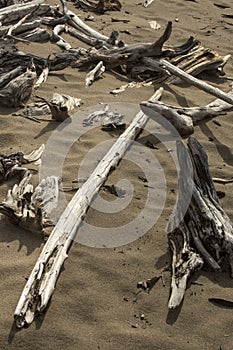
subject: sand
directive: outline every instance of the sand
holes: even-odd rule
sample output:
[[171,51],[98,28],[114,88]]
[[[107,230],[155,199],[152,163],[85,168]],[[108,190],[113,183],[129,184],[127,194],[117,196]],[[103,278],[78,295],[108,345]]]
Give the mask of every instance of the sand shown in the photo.
[[[142,146],[150,138],[159,148],[151,151],[160,164],[166,179],[166,200],[161,215],[148,232],[139,239],[124,246],[109,249],[88,247],[75,242],[66,261],[47,312],[37,318],[29,328],[17,331],[13,323],[13,314],[23,288],[44,244],[43,237],[34,235],[10,224],[6,218],[0,217],[0,253],[1,299],[0,316],[1,322],[0,349],[94,349],[133,350],[146,349],[189,350],[200,349],[229,350],[233,348],[232,329],[233,323],[232,310],[215,306],[208,301],[211,296],[233,300],[233,283],[227,270],[216,274],[205,268],[193,276],[186,292],[184,302],[178,310],[169,313],[167,306],[170,289],[170,271],[164,273],[165,287],[160,280],[149,293],[137,294],[137,282],[159,275],[161,271],[170,261],[166,233],[166,225],[177,198],[177,178],[176,168],[170,153],[162,143],[143,132],[138,141]],[[233,6],[227,9],[217,6],[211,0],[199,1],[168,1],[156,0],[146,9],[137,1],[123,1],[121,13],[107,13],[101,16],[96,16],[92,26],[107,35],[113,30],[128,30],[132,35],[121,33],[122,39],[130,43],[152,40],[160,35],[168,20],[173,21],[173,30],[169,43],[174,45],[183,43],[189,36],[196,36],[205,46],[217,50],[221,55],[232,54],[233,19],[221,17],[223,13],[233,14]],[[38,90],[38,95],[49,97],[55,92],[65,93],[82,99],[84,109],[102,102],[127,102],[137,105],[143,100],[147,100],[153,93],[153,87],[130,89],[116,97],[108,93],[125,82],[106,72],[103,78],[86,89],[84,83],[85,73],[70,68],[50,75],[47,82]],[[210,169],[214,177],[231,178],[233,165],[232,148],[233,127],[231,121],[232,113],[215,118],[220,122],[220,126],[211,121],[201,123],[195,127],[194,135],[204,146],[209,158]],[[2,154],[20,151],[29,152],[47,141],[57,127],[57,123],[42,122],[38,124],[23,118],[12,116],[13,110],[0,108],[0,144]],[[143,168],[124,159],[108,179],[107,184],[115,184],[122,178],[129,180],[134,187],[134,195],[128,206],[117,214],[100,213],[94,209],[89,210],[86,219],[90,225],[104,227],[117,227],[131,222],[143,208],[148,190],[137,176],[143,176]],[[79,166],[86,153],[104,140],[114,140],[118,136],[102,132],[98,126],[74,143],[67,156],[63,169],[63,181],[68,187],[77,176]],[[210,96],[191,86],[165,86],[163,101],[184,106],[204,105],[214,99]],[[217,190],[225,192],[225,196],[221,201],[226,212],[232,220],[233,184],[224,185],[216,184]],[[46,57],[48,53],[60,50],[52,44],[34,44],[27,46],[21,43],[20,48],[25,51],[30,50]],[[0,200],[4,199],[14,180],[0,185]],[[211,83],[229,92],[229,83],[220,82],[209,78]],[[148,23],[155,19],[162,27],[159,32],[151,29]],[[130,19],[128,24],[111,23],[111,17]],[[232,60],[230,59],[225,70],[228,76],[233,76]],[[112,202],[116,197],[101,191],[101,197]],[[161,203],[157,201],[149,207],[150,216]],[[71,44],[78,46],[77,41],[67,38]],[[34,175],[34,182],[38,182],[38,176]],[[67,199],[72,198],[69,192]],[[219,0],[217,4],[225,4]],[[82,18],[86,15],[81,12]]]

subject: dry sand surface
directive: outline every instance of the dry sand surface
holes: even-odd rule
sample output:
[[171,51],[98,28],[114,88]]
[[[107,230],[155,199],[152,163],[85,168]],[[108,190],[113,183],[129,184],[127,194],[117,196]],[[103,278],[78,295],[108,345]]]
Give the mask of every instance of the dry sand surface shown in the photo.
[[[38,257],[44,243],[43,239],[12,225],[2,216],[0,222],[0,274],[1,278],[0,339],[0,349],[62,349],[103,350],[180,349],[233,350],[233,314],[231,309],[217,307],[208,301],[208,297],[218,297],[233,300],[233,282],[227,270],[217,274],[204,269],[193,277],[186,292],[182,307],[172,312],[168,312],[167,304],[170,290],[170,272],[164,272],[165,287],[160,280],[149,294],[142,292],[136,297],[138,281],[157,276],[170,261],[166,233],[166,225],[177,198],[177,177],[176,168],[170,153],[162,143],[155,139],[158,149],[151,150],[162,166],[167,181],[166,201],[160,217],[150,230],[141,238],[125,246],[109,249],[97,249],[74,243],[59,279],[50,305],[46,313],[38,317],[29,328],[17,332],[13,324],[13,313],[25,283]],[[231,8],[225,9],[217,5],[225,5],[221,0],[173,1],[156,0],[146,9],[140,1],[122,1],[122,12],[109,12],[100,16],[96,15],[91,25],[107,36],[113,30],[129,31],[131,35],[121,32],[121,38],[128,43],[148,42],[159,36],[169,20],[173,21],[173,31],[168,43],[173,45],[181,44],[190,36],[195,36],[206,46],[224,55],[232,53],[233,18],[222,18],[223,13],[233,14],[233,3],[225,1]],[[103,102],[126,102],[138,105],[143,100],[147,100],[153,93],[153,87],[130,89],[114,97],[109,91],[125,83],[110,73],[105,73],[103,78],[86,89],[84,83],[85,73],[70,68],[50,74],[48,80],[37,92],[40,96],[49,97],[55,92],[65,93],[82,99],[84,108]],[[221,125],[217,125],[212,121],[204,122],[195,127],[195,135],[205,148],[208,155],[211,172],[214,177],[232,178],[233,159],[232,154],[232,113],[215,118]],[[14,110],[0,108],[1,129],[0,134],[1,153],[8,153],[20,151],[29,152],[47,141],[59,124],[44,121],[39,124],[11,114]],[[117,227],[133,220],[143,208],[147,194],[147,189],[137,176],[143,176],[143,169],[124,159],[109,178],[107,184],[115,184],[121,179],[128,179],[134,187],[134,197],[125,209],[115,214],[103,214],[93,209],[89,210],[86,219],[92,226]],[[63,169],[63,181],[68,187],[77,176],[78,168],[85,154],[103,140],[116,139],[118,135],[111,135],[96,127],[74,143],[67,156]],[[203,105],[215,99],[205,93],[189,86],[166,86],[162,101],[183,106]],[[19,48],[47,57],[49,53],[60,50],[50,43],[25,45],[21,43]],[[233,184],[223,185],[216,184],[217,189],[226,192],[221,204],[232,220]],[[0,185],[0,200],[4,200],[8,188],[12,186],[13,180]],[[208,78],[212,84],[228,92],[230,85]],[[148,22],[156,19],[162,28],[158,31],[151,29]],[[228,76],[233,76],[232,58],[224,68]],[[112,17],[130,19],[128,24],[110,22]],[[144,131],[137,142],[144,144],[150,138]],[[114,196],[101,191],[102,198],[110,201],[114,200]],[[74,39],[67,38],[74,47],[81,45]],[[154,209],[153,204],[149,209],[151,217]],[[86,14],[76,11],[83,19]],[[143,313],[146,319],[139,319]],[[158,200],[157,206],[162,205]],[[74,9],[70,2],[69,7]]]

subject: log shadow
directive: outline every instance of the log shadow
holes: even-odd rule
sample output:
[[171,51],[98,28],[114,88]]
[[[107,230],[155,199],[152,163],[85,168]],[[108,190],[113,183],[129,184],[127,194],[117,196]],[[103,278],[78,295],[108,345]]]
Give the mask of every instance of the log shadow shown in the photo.
[[169,309],[167,314],[166,321],[167,324],[172,325],[176,322],[178,318],[181,311],[184,300],[184,298],[181,303],[177,308],[173,309]]
[[8,219],[9,218],[2,218],[0,221],[0,242],[3,242],[7,244],[8,244],[15,241],[19,241],[18,252],[24,247],[28,248],[27,249],[27,253],[26,254],[27,256],[33,253],[33,252],[36,248],[40,247],[43,242],[44,242],[44,238],[42,234],[34,234],[19,227],[12,224]]
[[203,122],[199,124],[199,126],[204,135],[208,137],[209,138],[210,136],[212,140],[213,138],[213,141],[219,154],[222,158],[225,163],[231,166],[233,166],[233,156],[232,152],[230,148],[224,144],[221,143],[210,129],[206,124],[206,123]]
[[42,129],[40,131],[34,138],[36,139],[40,138],[40,137],[48,132],[52,132],[53,131],[59,127],[60,127],[60,131],[68,125],[66,124],[70,124],[72,122],[72,118],[68,118],[65,120],[65,124],[64,122],[60,122],[52,119],[50,120],[48,120],[48,124]]

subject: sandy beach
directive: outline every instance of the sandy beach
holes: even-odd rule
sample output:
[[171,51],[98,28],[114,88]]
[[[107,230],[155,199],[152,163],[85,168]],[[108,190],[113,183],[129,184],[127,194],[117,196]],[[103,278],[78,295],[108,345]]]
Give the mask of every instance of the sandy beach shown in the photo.
[[[15,328],[13,314],[23,288],[44,244],[44,237],[33,234],[11,224],[7,218],[0,216],[0,289],[1,293],[0,312],[0,349],[36,349],[129,350],[155,349],[172,350],[233,350],[233,337],[232,333],[233,319],[232,309],[219,307],[210,303],[207,298],[216,297],[233,300],[233,283],[228,270],[217,273],[205,268],[193,275],[189,282],[182,306],[173,311],[168,311],[171,271],[164,272],[164,286],[160,279],[149,293],[138,293],[137,282],[161,275],[162,270],[172,262],[166,235],[166,225],[176,202],[178,177],[173,158],[162,142],[148,134],[148,128],[140,134],[138,142],[142,147],[149,140],[157,145],[156,149],[149,149],[154,158],[160,163],[166,182],[165,202],[163,207],[159,200],[149,206],[149,215],[154,216],[153,211],[161,205],[161,214],[149,230],[139,239],[126,245],[113,248],[94,248],[74,242],[65,263],[50,304],[46,312],[36,318],[30,327],[19,331]],[[102,15],[94,15],[94,22],[87,23],[103,34],[108,35],[114,30],[119,30],[121,39],[128,43],[151,42],[161,35],[168,21],[173,21],[173,30],[169,41],[170,45],[179,45],[191,36],[197,37],[201,43],[222,55],[232,54],[233,18],[223,18],[223,14],[233,15],[233,4],[219,0],[169,1],[156,0],[147,8],[143,7],[142,2],[130,0],[122,2],[121,12],[107,12]],[[108,72],[90,87],[85,87],[85,72],[70,68],[50,73],[47,81],[36,92],[39,96],[50,98],[54,92],[63,93],[82,99],[82,106],[74,112],[77,119],[81,110],[103,103],[131,103],[135,111],[141,101],[148,100],[154,91],[154,87],[130,88],[115,96],[109,92],[127,82]],[[145,176],[143,168],[124,158],[107,179],[106,185],[116,184],[122,179],[128,179],[134,190],[130,203],[118,213],[102,213],[93,208],[89,208],[85,221],[93,226],[110,228],[125,225],[135,219],[145,205],[148,189],[140,178]],[[1,153],[7,154],[20,151],[28,153],[47,142],[60,123],[44,121],[39,123],[11,114],[19,110],[0,107],[0,139]],[[211,120],[199,123],[195,128],[194,135],[207,151],[212,176],[231,179],[233,166],[232,145],[233,126],[231,113],[214,118],[220,123],[216,124]],[[62,171],[63,186],[71,186],[77,175],[80,164],[89,151],[105,140],[115,141],[120,134],[106,132],[98,124],[73,144],[68,153]],[[174,85],[163,84],[164,90],[162,101],[177,106],[203,106],[216,98],[186,84]],[[45,57],[60,50],[55,44],[49,43],[18,43],[19,49]],[[221,202],[226,213],[233,221],[233,183],[225,185],[216,184],[216,190],[226,193]],[[227,93],[230,89],[230,81],[222,81],[205,76],[210,84],[217,86]],[[12,179],[0,185],[0,201],[4,200],[8,189],[17,181]],[[73,47],[86,46],[67,34],[63,35]],[[111,204],[116,198],[111,194],[101,190],[100,196]],[[226,75],[233,77],[232,57],[225,66]],[[68,6],[84,20],[86,13],[75,8],[69,1]],[[151,28],[148,23],[154,19],[162,26],[158,31]],[[111,17],[130,20],[128,23],[112,22]],[[34,174],[33,184],[38,184],[39,175]],[[73,191],[66,194],[67,200],[71,199]]]

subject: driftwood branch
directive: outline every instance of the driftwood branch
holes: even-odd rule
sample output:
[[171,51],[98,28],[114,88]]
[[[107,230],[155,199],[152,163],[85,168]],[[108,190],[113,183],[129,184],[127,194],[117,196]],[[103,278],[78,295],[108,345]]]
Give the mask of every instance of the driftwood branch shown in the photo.
[[[188,278],[197,270],[202,268],[205,262],[212,270],[220,270],[225,261],[228,261],[230,267],[232,270],[233,248],[233,225],[220,204],[208,166],[208,159],[204,149],[195,138],[190,138],[188,142],[188,152],[182,142],[177,142],[177,149],[180,166],[179,183],[179,197],[175,213],[171,217],[168,226],[168,234],[169,244],[173,255],[172,264],[172,275],[171,294],[169,302],[169,308],[175,308],[180,304],[184,296]],[[187,191],[190,194],[190,198],[187,197]],[[186,201],[189,200],[189,205]],[[187,204],[187,211],[185,208]]]
[[[139,112],[125,131],[118,139],[99,163],[92,173],[89,178],[72,198],[49,237],[34,267],[22,293],[14,314],[16,325],[19,328],[29,325],[33,320],[35,315],[42,312],[46,307],[52,295],[62,266],[65,260],[68,256],[68,250],[87,211],[94,197],[98,192],[100,188],[104,183],[111,169],[116,167],[128,148],[146,123],[149,118],[141,112]],[[152,98],[156,99],[160,97],[160,91]]]
[[[158,119],[158,114],[168,120],[177,130],[181,135],[189,135],[193,133],[195,124],[204,119],[208,119],[224,114],[233,110],[233,105],[223,101],[222,99],[217,99],[203,107],[190,107],[190,108],[170,106],[160,101],[153,102],[149,101],[141,102],[140,104],[142,111],[148,115],[153,119],[156,120]],[[227,95],[229,98],[233,99],[233,88]]]

